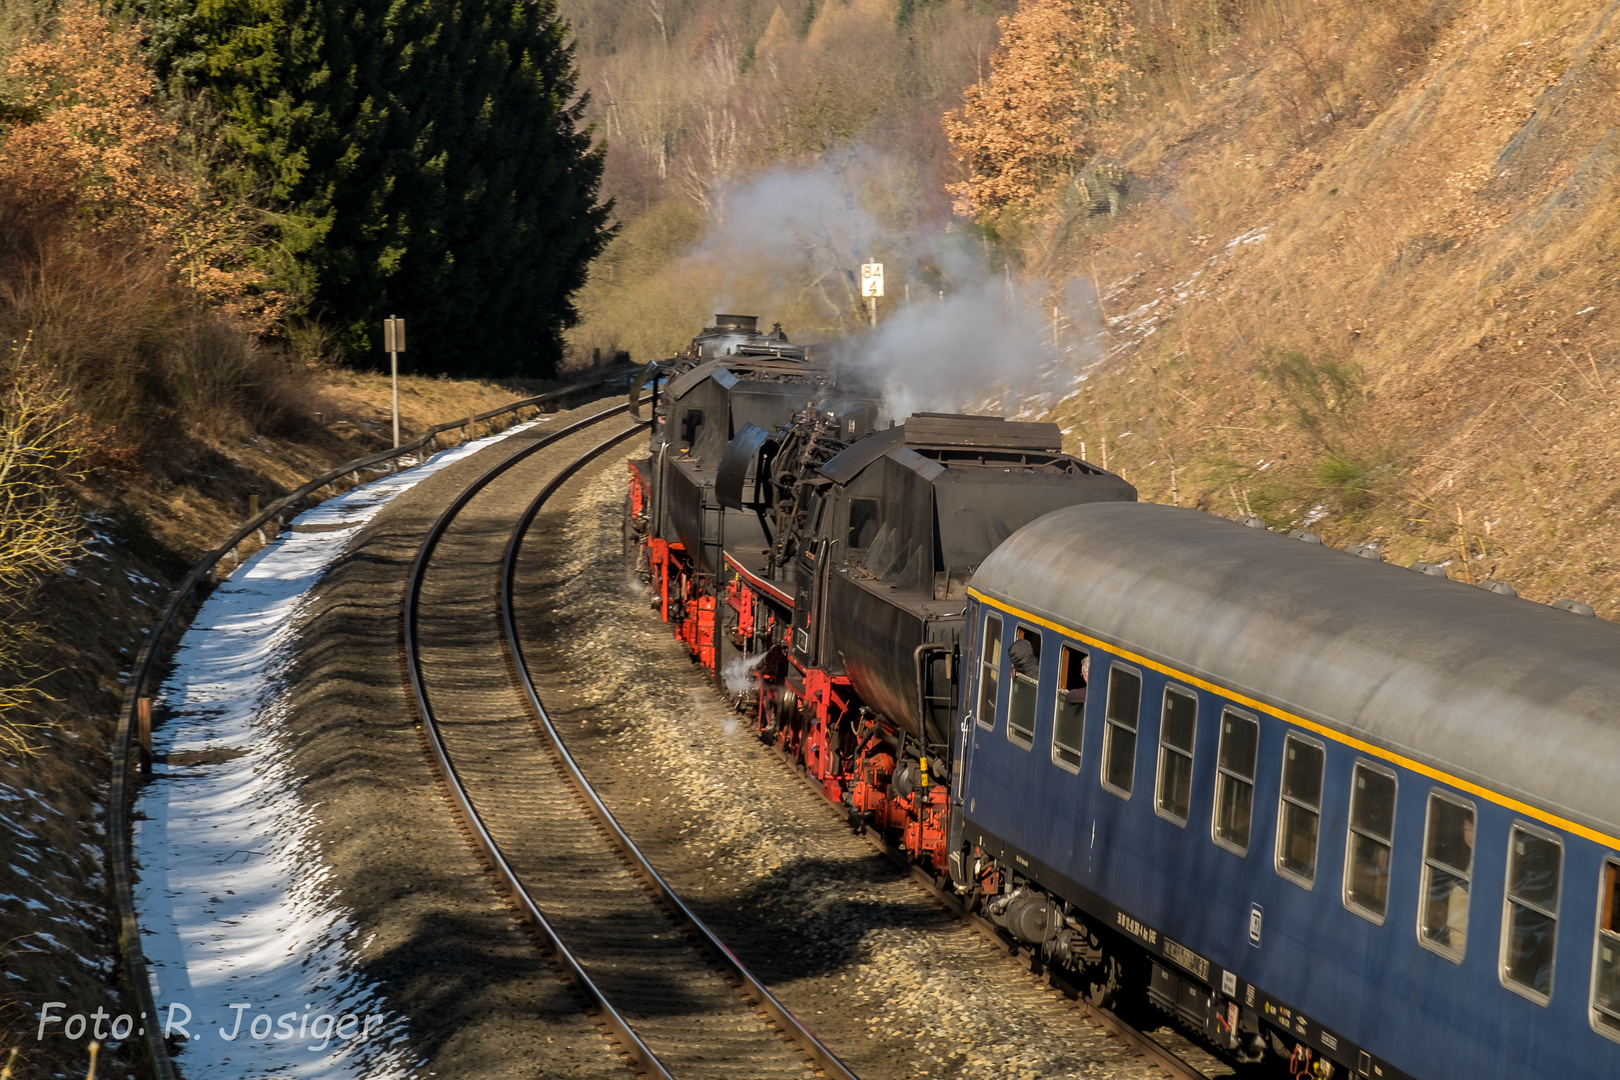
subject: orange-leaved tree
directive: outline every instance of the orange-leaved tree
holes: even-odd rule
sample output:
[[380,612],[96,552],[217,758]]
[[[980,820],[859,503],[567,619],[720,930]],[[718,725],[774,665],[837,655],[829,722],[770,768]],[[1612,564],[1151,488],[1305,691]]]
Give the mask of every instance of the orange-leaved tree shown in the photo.
[[93,0],[68,0],[47,33],[14,49],[6,72],[19,88],[9,122],[0,122],[0,187],[15,201],[46,214],[62,216],[92,230],[163,253],[185,283],[259,332],[271,331],[289,307],[288,298],[270,286],[256,256],[264,225],[257,209],[211,188],[204,178],[205,166],[186,151],[194,135],[163,114],[156,99],[156,81],[141,51],[139,24],[113,22]]
[[985,223],[1008,209],[1033,210],[1050,203],[1060,182],[1073,174],[1094,150],[1098,127],[1121,98],[1130,69],[1127,53],[1136,36],[1123,0],[1021,0],[1016,12],[998,22],[1002,33],[988,77],[966,89],[963,108],[946,113],[943,126],[959,160],[968,165],[969,179],[946,188],[954,196],[956,213]]
[[179,140],[179,131],[156,109],[154,78],[141,57],[137,29],[115,26],[87,0],[75,0],[63,9],[52,34],[18,47],[11,57],[7,72],[21,86],[20,100],[29,121],[13,124],[0,147],[0,183],[35,206],[75,210],[82,221],[99,230],[130,230],[150,239],[165,239],[177,207],[192,194],[165,161]]

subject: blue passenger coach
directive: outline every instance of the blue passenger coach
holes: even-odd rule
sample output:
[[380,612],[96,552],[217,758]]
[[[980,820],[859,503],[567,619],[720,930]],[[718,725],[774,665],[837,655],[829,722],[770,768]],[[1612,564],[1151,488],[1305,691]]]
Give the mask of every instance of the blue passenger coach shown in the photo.
[[1152,504],[1092,503],[1055,511],[1018,531],[985,560],[973,579],[963,651],[960,730],[953,781],[972,878],[1001,919],[1036,896],[1052,913],[1022,921],[1019,934],[1077,965],[1105,962],[1135,972],[1148,997],[1238,1056],[1280,1051],[1309,1075],[1439,1078],[1620,1077],[1620,625],[1434,576],[1192,511]]

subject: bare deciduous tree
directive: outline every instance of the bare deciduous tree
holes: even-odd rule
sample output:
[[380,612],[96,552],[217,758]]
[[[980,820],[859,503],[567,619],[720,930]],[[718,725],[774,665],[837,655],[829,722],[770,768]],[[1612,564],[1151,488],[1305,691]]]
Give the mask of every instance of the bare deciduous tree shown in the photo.
[[694,47],[696,65],[687,89],[691,96],[691,153],[686,158],[683,177],[688,194],[707,212],[714,214],[713,200],[716,182],[723,180],[739,168],[742,156],[743,134],[736,91],[740,78],[738,47],[734,36],[723,27],[705,35]]
[[[0,616],[0,668],[15,670],[19,650],[35,636],[26,614],[31,591],[42,580],[63,573],[83,552],[78,508],[63,486],[63,477],[76,475],[82,458],[72,434],[76,419],[69,406],[67,390],[28,359],[29,339],[13,344],[0,367]],[[13,714],[43,694],[31,681],[0,685],[0,752],[15,755],[31,752],[30,725],[13,720]]]

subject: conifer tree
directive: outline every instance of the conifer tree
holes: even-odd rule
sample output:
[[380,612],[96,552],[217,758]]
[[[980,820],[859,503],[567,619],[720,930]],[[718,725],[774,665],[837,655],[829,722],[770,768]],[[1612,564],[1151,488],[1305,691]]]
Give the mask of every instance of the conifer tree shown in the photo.
[[178,86],[206,91],[223,113],[226,135],[240,158],[243,184],[263,184],[280,211],[282,247],[293,254],[314,314],[340,329],[360,360],[376,359],[377,323],[388,314],[404,316],[411,327],[409,360],[423,371],[550,374],[561,351],[561,332],[576,319],[570,299],[607,237],[608,207],[596,203],[603,155],[582,125],[571,36],[550,0],[142,0],[152,32],[153,56]]

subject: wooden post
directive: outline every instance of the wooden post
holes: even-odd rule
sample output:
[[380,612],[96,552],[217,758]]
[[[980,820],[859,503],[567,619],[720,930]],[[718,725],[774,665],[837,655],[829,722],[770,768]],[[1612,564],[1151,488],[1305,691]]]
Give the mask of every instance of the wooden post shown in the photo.
[[257,493],[249,494],[249,501],[248,516],[250,520],[257,517],[260,511],[259,502],[259,496]]

